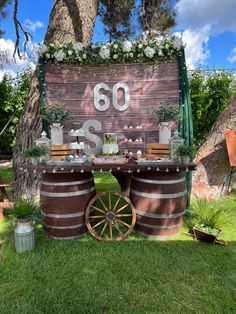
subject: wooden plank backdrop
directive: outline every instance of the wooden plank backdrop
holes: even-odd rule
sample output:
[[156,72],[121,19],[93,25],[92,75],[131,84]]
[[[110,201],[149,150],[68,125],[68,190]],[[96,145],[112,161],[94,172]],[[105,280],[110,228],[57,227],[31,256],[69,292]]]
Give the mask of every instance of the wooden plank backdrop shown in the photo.
[[[80,129],[86,120],[99,120],[102,124],[102,132],[91,130],[91,132],[99,135],[103,139],[103,132],[117,132],[118,136],[119,144],[121,144],[123,137],[127,135],[122,129],[125,124],[134,124],[143,123],[145,134],[140,133],[141,137],[145,137],[145,143],[158,142],[158,121],[153,111],[166,102],[179,106],[179,77],[178,62],[171,62],[161,63],[155,69],[152,64],[146,65],[126,65],[100,66],[91,66],[86,68],[75,65],[45,65],[45,72],[46,96],[46,106],[50,106],[53,104],[64,105],[66,110],[70,111],[71,115],[71,119],[64,124],[64,142],[70,142],[76,140],[68,136],[68,132],[72,129]],[[124,111],[118,111],[112,104],[112,88],[117,83],[126,83],[129,88],[130,96],[129,107]],[[110,107],[105,111],[100,111],[95,108],[94,103],[94,87],[99,83],[106,83],[111,90],[107,91],[103,90],[99,91],[110,99]],[[119,89],[117,93],[119,104],[124,104],[124,91]],[[133,137],[137,136],[133,131]]]

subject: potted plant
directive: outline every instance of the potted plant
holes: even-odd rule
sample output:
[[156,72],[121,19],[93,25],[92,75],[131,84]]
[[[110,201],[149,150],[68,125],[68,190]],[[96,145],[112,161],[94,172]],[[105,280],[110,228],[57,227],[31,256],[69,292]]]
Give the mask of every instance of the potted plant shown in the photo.
[[26,149],[23,155],[26,158],[31,158],[31,161],[33,165],[36,165],[40,159],[42,160],[45,155],[46,157],[49,153],[48,148],[44,146],[38,146],[40,145],[36,146]]
[[43,110],[43,114],[42,115],[43,119],[47,121],[50,125],[51,129],[51,136],[52,144],[57,145],[63,144],[63,133],[62,129],[63,127],[62,123],[69,119],[70,118],[70,114],[69,112],[65,110],[63,105],[53,105],[49,108]]
[[14,201],[9,207],[5,209],[5,213],[7,216],[11,216],[15,217],[14,224],[15,248],[17,253],[21,253],[28,250],[33,250],[35,246],[35,230],[34,225],[35,223],[33,214],[38,211],[39,211],[40,207],[37,203],[31,200],[25,200],[21,197],[17,197]]
[[173,122],[178,122],[180,119],[180,115],[179,110],[176,106],[166,103],[168,104],[164,104],[158,109],[154,110],[155,113],[158,118],[159,124],[159,143],[162,144],[169,144],[169,140],[171,137],[171,129]]
[[178,146],[175,152],[175,155],[178,157],[180,157],[182,162],[185,163],[190,162],[194,157],[196,153],[196,150],[194,146],[188,146],[183,144],[183,145]]
[[193,206],[191,206],[191,210],[192,216],[191,220],[192,230],[195,237],[200,240],[208,242],[213,243],[219,242],[225,244],[226,242],[218,239],[218,236],[223,229],[222,228],[228,220],[228,216],[225,212],[223,207],[219,203],[215,201],[204,199],[197,199]]

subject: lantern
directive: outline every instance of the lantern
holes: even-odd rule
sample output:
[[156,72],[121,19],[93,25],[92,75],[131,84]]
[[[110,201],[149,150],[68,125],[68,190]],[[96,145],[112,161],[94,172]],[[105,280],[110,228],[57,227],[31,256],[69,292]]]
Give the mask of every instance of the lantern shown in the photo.
[[41,134],[41,137],[39,139],[35,140],[35,145],[38,146],[42,146],[47,148],[48,150],[48,154],[44,156],[41,157],[41,161],[50,159],[51,146],[52,142],[48,137],[47,139],[47,134],[44,130]]
[[177,152],[179,147],[183,146],[185,140],[180,136],[177,130],[174,133],[173,137],[169,140],[170,146],[170,159],[175,160],[181,160],[181,158],[178,154]]

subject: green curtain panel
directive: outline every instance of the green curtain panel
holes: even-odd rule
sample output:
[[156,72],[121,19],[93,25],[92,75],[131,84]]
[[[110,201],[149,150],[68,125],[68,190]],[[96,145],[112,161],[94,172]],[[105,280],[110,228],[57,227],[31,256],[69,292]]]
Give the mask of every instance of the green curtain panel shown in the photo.
[[[180,125],[180,132],[181,136],[185,139],[185,144],[189,146],[193,146],[193,131],[192,114],[190,97],[188,80],[184,49],[182,53],[179,57],[179,76],[180,88],[179,93],[180,91],[179,103],[180,111],[182,115],[182,122]],[[187,194],[186,215],[190,215],[190,200],[192,181],[192,176],[190,171],[186,171],[186,178]]]

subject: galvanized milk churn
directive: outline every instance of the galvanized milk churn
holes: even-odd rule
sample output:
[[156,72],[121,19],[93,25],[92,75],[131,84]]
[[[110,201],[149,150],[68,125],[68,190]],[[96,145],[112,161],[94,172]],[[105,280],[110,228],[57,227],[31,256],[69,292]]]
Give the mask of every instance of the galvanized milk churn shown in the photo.
[[26,220],[28,221],[22,220],[18,220],[13,224],[15,225],[15,229],[14,233],[15,237],[15,248],[17,253],[21,253],[29,250],[33,250],[35,247],[35,230],[34,226],[35,222],[34,220]]

